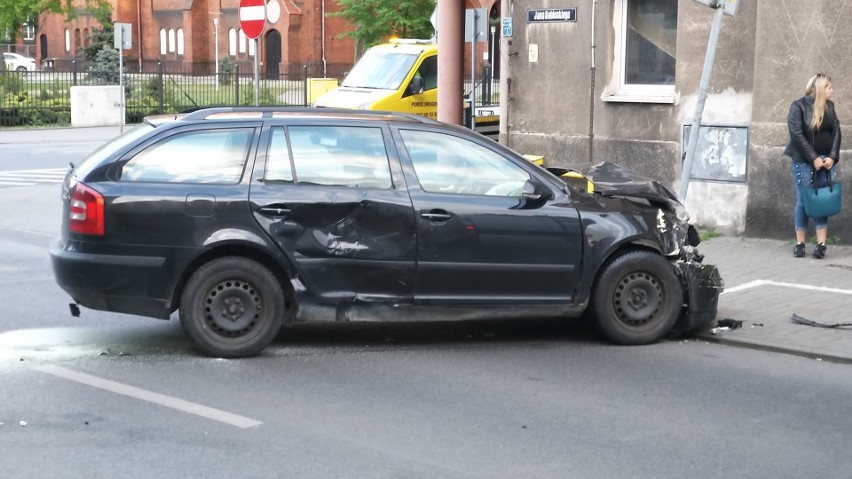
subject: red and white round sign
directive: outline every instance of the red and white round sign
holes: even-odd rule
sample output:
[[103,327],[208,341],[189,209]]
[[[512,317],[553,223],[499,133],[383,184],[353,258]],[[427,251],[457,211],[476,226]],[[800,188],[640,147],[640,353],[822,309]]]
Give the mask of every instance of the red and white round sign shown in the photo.
[[263,31],[266,21],[266,7],[265,0],[240,0],[238,14],[241,28],[246,37],[251,39],[255,39],[259,37]]

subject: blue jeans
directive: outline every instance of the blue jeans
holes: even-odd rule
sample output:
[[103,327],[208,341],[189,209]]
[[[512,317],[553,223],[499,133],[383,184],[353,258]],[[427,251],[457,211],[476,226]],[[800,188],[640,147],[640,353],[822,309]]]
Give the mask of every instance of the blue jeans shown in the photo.
[[[803,196],[805,187],[813,183],[813,175],[814,171],[812,165],[796,161],[792,161],[792,175],[796,191],[796,203],[794,209],[794,223],[796,231],[806,231],[808,224],[808,216],[805,211]],[[821,229],[827,228],[828,217],[813,217],[815,228]],[[833,168],[831,172],[833,174]]]

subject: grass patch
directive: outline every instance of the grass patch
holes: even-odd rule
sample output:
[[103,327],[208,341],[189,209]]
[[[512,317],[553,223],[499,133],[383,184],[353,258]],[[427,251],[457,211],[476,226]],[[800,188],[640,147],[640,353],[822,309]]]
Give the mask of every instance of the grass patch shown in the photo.
[[699,237],[702,242],[708,241],[712,238],[717,237],[722,235],[714,230],[710,229],[712,230],[707,230],[699,232]]

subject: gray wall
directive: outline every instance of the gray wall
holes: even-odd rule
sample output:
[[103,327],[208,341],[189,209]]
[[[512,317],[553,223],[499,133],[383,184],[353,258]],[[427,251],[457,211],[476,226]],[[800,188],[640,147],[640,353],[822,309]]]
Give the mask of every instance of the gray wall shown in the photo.
[[[595,9],[595,36],[596,44],[594,93],[592,88],[591,20],[592,0],[577,1],[577,23],[527,24],[527,8],[566,8],[563,2],[544,0],[515,0],[513,11],[513,31],[509,70],[502,80],[510,79],[506,144],[519,152],[544,155],[549,166],[579,166],[606,160],[616,162],[658,179],[677,191],[681,170],[681,136],[683,124],[691,124],[714,10],[691,0],[678,1],[678,25],[675,104],[627,103],[604,101],[613,74],[614,0],[598,0]],[[702,120],[703,124],[748,126],[747,182],[691,181],[686,205],[698,226],[731,234],[792,238],[792,205],[795,199],[789,172],[789,161],[781,154],[787,139],[785,116],[790,102],[802,94],[805,81],[818,70],[834,77],[835,97],[841,122],[846,124],[850,111],[842,100],[852,95],[850,54],[852,50],[852,2],[840,0],[740,0],[736,17],[725,16]],[[850,205],[845,204],[844,212],[830,222],[830,234],[852,241],[852,228],[848,224]],[[593,151],[590,158],[590,99],[594,104]],[[538,44],[538,63],[530,63],[529,46]]]

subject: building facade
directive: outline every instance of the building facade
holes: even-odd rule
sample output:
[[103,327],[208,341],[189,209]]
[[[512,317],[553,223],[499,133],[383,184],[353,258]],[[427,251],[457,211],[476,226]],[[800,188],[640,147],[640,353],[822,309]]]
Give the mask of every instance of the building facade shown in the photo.
[[[132,24],[132,49],[125,51],[125,61],[129,68],[160,61],[169,65],[180,66],[184,71],[210,72],[217,58],[229,57],[234,62],[250,65],[254,62],[255,46],[241,31],[238,14],[239,0],[109,0],[113,7],[113,21]],[[310,68],[311,74],[339,74],[353,64],[355,53],[354,40],[339,36],[350,28],[344,18],[325,15],[340,10],[334,0],[267,0],[267,25],[258,42],[259,60],[262,74],[273,76]],[[38,60],[54,59],[58,66],[78,58],[80,49],[88,45],[92,30],[100,27],[95,18],[81,8],[74,19],[68,21],[63,15],[45,14],[40,20],[36,43]]]
[[[678,192],[688,129],[693,120],[714,10],[694,0],[583,0],[569,3],[555,0],[514,0],[511,16],[512,34],[501,80],[508,82],[506,126],[502,141],[519,151],[544,155],[550,165],[581,166],[606,160],[618,162],[660,180]],[[792,239],[794,194],[789,161],[782,153],[787,141],[786,116],[790,102],[803,95],[806,81],[819,71],[833,77],[836,109],[843,125],[852,120],[852,66],[847,59],[852,39],[852,32],[843,26],[852,23],[852,2],[841,0],[725,0],[738,5],[734,16],[724,16],[708,91],[686,204],[694,220],[701,226],[721,232]],[[852,205],[847,194],[841,214],[829,221],[829,234],[845,242],[852,240]],[[576,7],[575,21],[534,21],[535,11]],[[850,149],[846,140],[841,157]],[[841,173],[846,159],[840,159]]]

